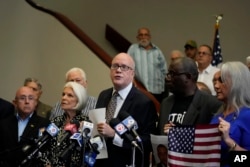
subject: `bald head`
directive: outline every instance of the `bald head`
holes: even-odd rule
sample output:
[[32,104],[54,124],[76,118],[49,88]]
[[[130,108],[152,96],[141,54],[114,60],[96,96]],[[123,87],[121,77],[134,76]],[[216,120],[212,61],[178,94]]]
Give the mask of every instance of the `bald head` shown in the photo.
[[110,72],[110,76],[114,86],[117,91],[122,89],[129,85],[129,84],[133,82],[135,65],[133,58],[129,55],[125,53],[120,53],[113,58]]
[[34,92],[32,88],[26,86],[22,86],[24,87],[21,87],[17,90],[15,98],[13,102],[14,103],[19,115],[21,118],[25,118],[29,116],[29,115],[35,111],[37,104],[37,98],[38,98],[36,93]]
[[135,65],[134,61],[132,57],[126,53],[120,53],[118,54],[113,58],[112,63],[113,65],[113,62],[119,61],[126,62],[127,65],[132,68],[135,69]]

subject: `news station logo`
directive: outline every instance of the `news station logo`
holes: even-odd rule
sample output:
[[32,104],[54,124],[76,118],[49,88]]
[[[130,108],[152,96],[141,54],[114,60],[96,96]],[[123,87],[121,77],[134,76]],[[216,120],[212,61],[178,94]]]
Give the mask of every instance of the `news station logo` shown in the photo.
[[126,129],[124,125],[120,123],[121,124],[116,125],[115,128],[116,132],[120,135],[121,135],[126,132]]
[[135,121],[130,115],[128,118],[123,121],[123,123],[129,128],[127,129],[131,129],[135,124]]
[[249,166],[250,162],[250,151],[231,151],[229,154],[229,161],[230,167],[249,167],[250,165]]
[[55,136],[56,136],[59,131],[59,128],[53,123],[49,125],[46,130],[50,135],[54,137]]

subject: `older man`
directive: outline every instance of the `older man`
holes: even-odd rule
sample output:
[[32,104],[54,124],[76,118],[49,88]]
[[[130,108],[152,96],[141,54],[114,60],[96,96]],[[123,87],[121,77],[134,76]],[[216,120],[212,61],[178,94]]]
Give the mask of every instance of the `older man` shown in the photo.
[[49,119],[50,117],[52,107],[40,101],[40,98],[43,92],[42,89],[42,84],[35,78],[26,78],[24,82],[24,86],[30,87],[37,95],[38,99],[37,98],[38,102],[36,109],[37,115],[38,115],[45,118]]
[[[125,111],[131,115],[135,119],[138,124],[137,132],[141,136],[144,148],[144,159],[142,159],[142,155],[140,151],[136,150],[135,158],[135,166],[141,167],[144,162],[144,166],[149,166],[149,153],[151,150],[150,133],[155,130],[157,115],[155,107],[152,101],[135,87],[133,85],[133,79],[135,74],[134,70],[135,68],[135,64],[132,58],[128,54],[124,53],[120,53],[113,58],[112,63],[110,70],[110,75],[113,85],[113,87],[105,90],[100,93],[97,103],[96,108],[101,108],[106,107],[106,116],[110,111],[109,104],[111,102],[114,95],[117,102],[112,118],[116,118],[119,113]],[[108,158],[106,159],[98,160],[96,166],[100,166],[119,167],[129,165],[131,165],[132,151],[132,146],[131,141],[126,139],[122,139],[116,134],[114,130],[111,126],[108,121],[105,123],[98,123],[97,128],[98,132],[106,138],[107,147],[108,153]]]
[[[66,72],[66,81],[64,82],[70,82],[68,81],[76,82],[80,84],[86,88],[87,88],[87,79],[86,74],[81,68],[75,67],[73,68],[72,68]],[[88,116],[89,110],[94,109],[96,104],[97,99],[95,97],[89,96],[88,97],[86,105],[82,111],[82,114],[86,116]],[[60,101],[58,101],[55,105],[52,111],[50,119],[51,120],[57,116],[59,116],[63,114],[64,112],[62,108],[61,109]]]
[[166,73],[167,67],[167,63],[163,54],[159,47],[158,47],[154,44],[151,41],[151,37],[150,30],[147,28],[143,27],[138,30],[137,39],[138,43],[132,44],[127,51],[130,56],[134,59],[136,67],[135,72],[135,78],[142,83],[149,92],[160,102],[162,101],[162,100],[165,96],[165,82],[164,77]]
[[22,87],[17,90],[15,98],[13,101],[17,112],[16,114],[0,121],[0,133],[2,136],[0,139],[0,147],[1,153],[0,166],[11,167],[19,165],[23,159],[27,156],[25,151],[22,150],[26,144],[30,143],[32,139],[38,138],[39,130],[41,128],[47,127],[49,120],[44,118],[37,115],[35,111],[37,103],[38,103],[37,98],[38,98],[35,92],[31,88],[27,87]]
[[196,58],[197,63],[198,67],[199,74],[198,79],[199,82],[202,82],[206,84],[210,90],[212,94],[212,95],[216,95],[216,93],[214,89],[213,82],[212,82],[214,74],[218,71],[219,71],[219,69],[211,65],[212,59],[213,61],[212,48],[208,45],[201,45],[198,50],[198,52]]

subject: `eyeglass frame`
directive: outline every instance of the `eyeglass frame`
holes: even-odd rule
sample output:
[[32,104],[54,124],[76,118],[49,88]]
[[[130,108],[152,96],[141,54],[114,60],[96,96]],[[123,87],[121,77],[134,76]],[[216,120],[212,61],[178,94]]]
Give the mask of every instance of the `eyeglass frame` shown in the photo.
[[37,99],[33,96],[19,96],[21,97],[16,97],[15,99],[20,102],[25,102],[26,100],[31,101],[36,101]]
[[167,72],[166,77],[173,78],[177,76],[184,75],[182,74],[187,75],[192,75],[190,73],[186,72],[180,72],[180,73],[173,71],[168,71],[168,74]]
[[134,70],[134,69],[128,66],[123,64],[124,65],[112,64],[110,68],[112,69],[110,70],[118,70],[120,68],[121,71],[125,71]]

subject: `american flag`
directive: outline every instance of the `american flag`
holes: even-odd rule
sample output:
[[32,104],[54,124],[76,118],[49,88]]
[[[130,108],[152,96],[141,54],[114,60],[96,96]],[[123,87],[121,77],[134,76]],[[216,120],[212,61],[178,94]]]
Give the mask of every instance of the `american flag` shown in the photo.
[[193,167],[220,167],[220,159],[221,139],[221,135],[218,130],[218,124],[214,124],[212,125],[207,125],[185,126],[177,126],[170,129],[168,137],[168,161],[169,167],[188,167],[186,166]]
[[215,34],[213,46],[213,57],[212,64],[213,66],[217,66],[218,64],[222,63],[223,60],[222,55],[220,41],[219,31],[219,27],[220,26],[216,25],[215,32]]

